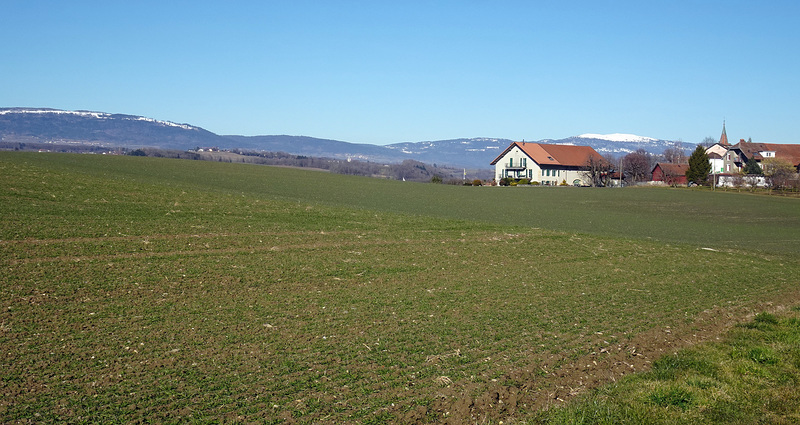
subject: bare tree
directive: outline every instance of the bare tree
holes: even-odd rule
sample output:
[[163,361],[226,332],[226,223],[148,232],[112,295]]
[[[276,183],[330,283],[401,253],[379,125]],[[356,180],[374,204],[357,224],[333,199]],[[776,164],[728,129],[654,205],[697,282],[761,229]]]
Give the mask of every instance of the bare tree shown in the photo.
[[612,164],[607,160],[605,158],[594,155],[590,155],[584,169],[584,174],[587,179],[591,181],[591,185],[595,187],[603,187],[608,185],[610,181],[613,168]]
[[717,140],[712,137],[708,136],[703,139],[703,141],[699,144],[705,148],[708,148],[712,146],[717,143]]
[[738,172],[732,175],[732,185],[738,190],[736,191],[740,191],[743,186],[744,188],[745,182],[745,177],[743,173],[742,172]]
[[634,182],[640,182],[649,180],[651,169],[652,171],[651,160],[651,155],[643,149],[638,149],[637,151],[627,154],[623,159],[625,172],[629,174]]
[[679,145],[681,144],[677,143],[671,147],[667,148],[663,153],[666,162],[673,163],[686,163],[687,159],[684,149]]
[[766,181],[766,183],[770,189],[774,188],[778,189],[790,187],[791,182],[797,175],[794,168],[790,162],[777,158],[767,158],[762,161],[762,168]]

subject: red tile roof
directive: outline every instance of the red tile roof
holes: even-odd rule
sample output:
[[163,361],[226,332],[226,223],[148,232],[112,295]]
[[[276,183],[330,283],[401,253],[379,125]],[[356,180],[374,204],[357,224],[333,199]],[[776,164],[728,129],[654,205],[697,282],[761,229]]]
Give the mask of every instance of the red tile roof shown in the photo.
[[672,176],[685,175],[685,174],[689,167],[689,163],[657,163],[654,167],[653,171],[654,175],[659,168],[662,172]]
[[689,167],[689,164],[681,163],[656,163],[652,171],[652,181],[661,181],[680,184],[685,184],[687,179],[685,174]]
[[556,165],[572,167],[585,167],[592,156],[601,161],[604,161],[603,157],[590,146],[584,146],[545,144],[519,142],[514,142],[489,164],[495,165],[499,160],[515,146],[519,148],[529,157],[539,165]]
[[782,144],[760,143],[750,143],[742,141],[733,148],[738,148],[744,153],[747,158],[763,159],[759,153],[759,152],[768,151],[775,152],[775,158],[789,162],[795,167],[800,166],[800,145],[794,144]]

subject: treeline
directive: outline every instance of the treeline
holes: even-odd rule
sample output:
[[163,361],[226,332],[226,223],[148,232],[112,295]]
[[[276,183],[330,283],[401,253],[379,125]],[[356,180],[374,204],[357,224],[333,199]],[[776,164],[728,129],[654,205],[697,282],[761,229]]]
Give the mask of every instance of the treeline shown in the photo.
[[228,151],[187,151],[152,148],[131,149],[122,147],[112,147],[90,144],[63,142],[0,142],[0,149],[5,150],[30,151],[42,151],[72,153],[113,154],[236,163],[242,163],[315,169],[341,174],[421,182],[431,182],[455,184],[463,184],[464,180],[471,184],[474,179],[489,180],[493,179],[493,170],[467,170],[465,179],[464,169],[422,163],[415,160],[406,160],[401,163],[384,164],[350,159],[346,160],[289,154],[284,152],[272,152],[235,149]]
[[[276,152],[254,151],[239,149],[234,149],[228,152],[203,152],[202,156],[207,157],[211,160],[226,162],[238,162],[268,165],[318,169],[340,174],[374,177],[409,181],[426,182],[433,181],[454,184],[461,184],[464,180],[464,169],[427,164],[414,160],[405,160],[401,163],[383,164],[373,162],[350,159],[346,160],[289,154],[284,152]],[[491,179],[493,175],[492,170],[468,170],[467,177],[470,182],[474,179]]]
[[79,142],[71,143],[67,141],[59,143],[48,143],[35,141],[27,142],[20,142],[16,141],[12,142],[4,141],[0,143],[0,150],[27,151],[40,151],[70,153],[93,153],[97,154],[108,153],[112,151],[120,151],[115,148],[110,148],[106,146],[77,143]]

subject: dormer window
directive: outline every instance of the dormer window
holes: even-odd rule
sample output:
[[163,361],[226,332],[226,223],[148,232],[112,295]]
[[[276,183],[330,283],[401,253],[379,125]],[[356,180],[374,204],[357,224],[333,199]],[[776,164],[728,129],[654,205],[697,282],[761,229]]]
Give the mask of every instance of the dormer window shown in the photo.
[[770,158],[775,157],[775,152],[773,151],[763,151],[758,153],[765,158]]

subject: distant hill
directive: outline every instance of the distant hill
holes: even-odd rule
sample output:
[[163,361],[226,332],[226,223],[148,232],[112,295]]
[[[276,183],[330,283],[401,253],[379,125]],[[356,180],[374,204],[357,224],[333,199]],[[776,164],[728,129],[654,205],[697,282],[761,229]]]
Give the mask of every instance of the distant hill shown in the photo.
[[585,134],[557,140],[544,140],[539,143],[565,144],[570,145],[587,145],[592,147],[599,153],[604,155],[608,154],[618,156],[633,152],[639,149],[643,149],[649,153],[655,155],[660,155],[668,148],[679,146],[683,148],[687,156],[697,145],[696,143],[677,141],[672,141],[621,133],[603,135],[599,134]]
[[86,111],[69,111],[41,108],[0,108],[0,136],[4,142],[24,142],[29,141],[86,143],[135,148],[148,146],[169,149],[185,149],[196,146],[214,146],[226,140],[222,137],[196,126],[152,119],[139,116]]
[[404,159],[417,159],[409,157],[401,159],[391,150],[383,146],[368,144],[359,144],[340,141],[302,136],[276,135],[252,136],[245,136],[229,135],[224,137],[229,140],[231,147],[243,149],[261,150],[277,152],[284,152],[299,155],[345,159],[355,159],[376,162],[400,162]]
[[[475,169],[490,169],[489,163],[513,141],[507,139],[489,138],[466,138],[447,140],[397,143],[383,146],[368,144],[360,144],[302,136],[278,135],[251,136],[219,135],[193,125],[153,119],[140,116],[87,111],[69,111],[45,108],[0,108],[0,141],[7,145],[11,143],[76,143],[129,148],[152,147],[164,149],[189,150],[199,147],[212,147],[260,151],[285,152],[289,154],[342,159],[352,159],[382,163],[397,163],[410,159],[428,163]],[[625,134],[586,134],[563,139],[548,139],[531,142],[559,144],[588,145],[603,154],[623,155],[641,148],[652,154],[661,154],[666,148],[674,146],[676,142]],[[681,144],[688,151],[695,147],[691,142]]]

